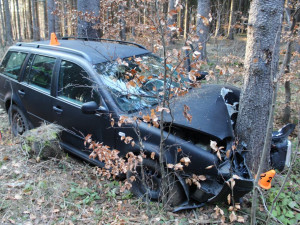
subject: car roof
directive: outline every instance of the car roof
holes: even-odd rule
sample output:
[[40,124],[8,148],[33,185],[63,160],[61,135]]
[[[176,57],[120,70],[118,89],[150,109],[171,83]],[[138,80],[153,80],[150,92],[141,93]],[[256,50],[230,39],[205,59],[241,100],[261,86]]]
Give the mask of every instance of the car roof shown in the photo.
[[141,55],[143,54],[150,53],[150,51],[140,45],[133,43],[120,41],[108,40],[100,41],[72,40],[59,40],[60,45],[50,45],[50,40],[41,41],[26,43],[23,42],[15,44],[18,46],[30,47],[35,48],[46,49],[52,51],[60,51],[66,53],[74,54],[82,57],[89,61],[90,63],[95,64],[110,61],[116,60],[118,58],[124,58],[128,57]]

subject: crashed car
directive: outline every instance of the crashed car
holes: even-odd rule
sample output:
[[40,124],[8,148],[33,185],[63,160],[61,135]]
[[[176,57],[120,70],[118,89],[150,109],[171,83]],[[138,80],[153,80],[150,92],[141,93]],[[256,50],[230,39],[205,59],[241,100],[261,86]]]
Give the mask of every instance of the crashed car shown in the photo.
[[[60,124],[63,128],[60,144],[66,151],[100,167],[105,166],[103,162],[89,157],[92,151],[84,145],[85,136],[90,133],[95,141],[119,150],[122,158],[129,152],[139,155],[142,150],[147,157],[137,169],[137,179],[132,182],[132,192],[138,196],[148,195],[152,200],[158,200],[161,195],[161,177],[158,164],[159,146],[161,135],[160,129],[143,119],[142,115],[151,114],[161,100],[157,95],[162,89],[164,82],[159,76],[164,70],[161,59],[142,46],[134,43],[102,39],[93,40],[64,38],[54,45],[50,45],[48,41],[43,41],[28,43],[19,43],[9,48],[1,63],[0,72],[0,105],[8,112],[13,135],[21,135],[29,129],[39,126],[43,122]],[[174,193],[177,210],[198,207],[208,202],[225,201],[230,193],[235,202],[253,189],[253,179],[246,165],[241,148],[226,154],[227,150],[235,149],[234,125],[237,115],[240,89],[227,85],[202,85],[201,88],[189,88],[189,93],[183,96],[169,99],[169,106],[172,113],[165,113],[164,119],[165,155],[165,165],[177,163],[186,156],[192,161],[181,171],[174,171],[176,187]],[[290,142],[286,139],[293,127],[289,126],[274,134],[272,145],[273,164],[277,165],[276,161],[281,161],[280,168],[284,165]],[[141,85],[128,85],[131,80],[128,71],[134,71],[144,76]],[[121,116],[131,118],[140,118],[141,122],[116,125]],[[201,181],[201,187],[185,182],[194,175],[206,176]],[[120,133],[132,137],[136,145],[130,145],[121,140]],[[186,119],[182,111],[185,106],[189,106],[189,112],[193,117],[191,122]],[[211,141],[216,143],[220,147],[219,156],[211,149]],[[176,87],[174,80],[168,79],[168,85]],[[149,182],[140,182],[143,173]],[[140,68],[142,62],[144,69]],[[228,184],[234,181],[234,185]],[[114,122],[112,127],[112,117]]]

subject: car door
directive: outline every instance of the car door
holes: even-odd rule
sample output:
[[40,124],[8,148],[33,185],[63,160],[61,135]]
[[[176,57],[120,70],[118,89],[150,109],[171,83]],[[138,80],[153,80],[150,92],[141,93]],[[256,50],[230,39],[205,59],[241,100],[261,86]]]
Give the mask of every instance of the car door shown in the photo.
[[14,50],[10,50],[12,51],[8,51],[3,60],[0,67],[0,98],[1,104],[5,105],[4,104],[5,98],[8,93],[13,92],[13,90],[18,89],[21,71],[23,65],[26,58],[28,54],[27,52],[22,52]]
[[30,56],[24,72],[24,79],[20,84],[17,91],[18,95],[19,95],[23,105],[27,111],[30,120],[34,126],[38,126],[44,121],[49,122],[53,122],[52,106],[52,102],[53,98],[51,95],[51,88],[53,80],[54,69],[56,61],[56,58],[43,55],[32,54]]
[[[73,149],[82,151],[82,150],[86,149],[84,145],[84,139],[86,135],[91,134],[93,139],[102,142],[113,147],[114,143],[113,136],[114,133],[112,128],[110,128],[109,113],[94,113],[88,114],[82,112],[81,107],[84,103],[94,101],[100,106],[101,101],[101,97],[98,91],[98,87],[95,83],[90,75],[79,65],[73,62],[65,60],[61,60],[57,83],[57,96],[53,101],[54,120],[65,128],[61,136],[63,147],[67,148],[67,150]],[[89,150],[87,150],[86,154],[88,154]]]

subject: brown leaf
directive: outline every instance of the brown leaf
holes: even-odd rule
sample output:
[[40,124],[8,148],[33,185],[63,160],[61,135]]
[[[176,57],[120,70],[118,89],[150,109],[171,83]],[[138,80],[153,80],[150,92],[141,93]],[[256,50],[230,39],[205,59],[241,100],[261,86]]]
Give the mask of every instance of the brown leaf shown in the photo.
[[232,222],[233,222],[237,220],[237,217],[234,211],[232,211],[229,217],[231,223]]
[[228,194],[227,199],[228,204],[230,205],[231,203],[231,196],[232,195]]
[[152,152],[151,155],[151,159],[153,159],[154,161],[155,157],[155,152]]
[[188,157],[182,157],[184,158],[181,158],[180,162],[185,164],[185,166],[186,166],[190,165],[188,164],[192,162],[191,161]]
[[171,168],[170,169],[174,168],[174,165],[172,164],[167,164],[167,168]]
[[200,175],[198,176],[199,180],[204,181],[206,180],[206,177],[204,175]]
[[238,222],[241,223],[245,223],[245,220],[243,216],[238,216],[237,219]]
[[204,169],[210,169],[214,167],[214,165],[209,165],[211,166],[208,166]]
[[258,58],[254,58],[253,61],[253,63],[256,63],[260,60]]

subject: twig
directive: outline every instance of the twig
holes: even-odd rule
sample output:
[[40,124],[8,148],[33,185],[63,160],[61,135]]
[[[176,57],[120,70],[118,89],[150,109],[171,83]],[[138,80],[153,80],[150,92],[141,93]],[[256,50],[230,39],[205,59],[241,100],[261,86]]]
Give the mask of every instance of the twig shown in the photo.
[[[298,124],[298,128],[297,143],[296,150],[293,156],[292,160],[291,165],[288,170],[287,175],[286,175],[284,180],[281,186],[279,191],[273,201],[272,204],[270,212],[271,214],[274,209],[275,205],[275,204],[277,201],[281,192],[284,190],[284,187],[287,181],[290,176],[292,170],[292,166],[295,162],[298,154],[299,149],[299,145],[300,139],[299,141],[300,133],[300,111],[299,113]],[[268,224],[269,218],[270,217],[269,215],[266,221],[266,224]]]
[[[273,213],[268,211],[270,210],[267,209],[266,203],[264,199],[263,193],[262,193],[260,188],[258,187],[256,187],[260,194],[261,194],[261,198],[263,202],[263,207],[264,205],[265,210],[268,214],[268,218],[271,216],[275,221],[281,224],[283,224],[283,223],[270,213]],[[265,223],[268,224],[268,222]]]

